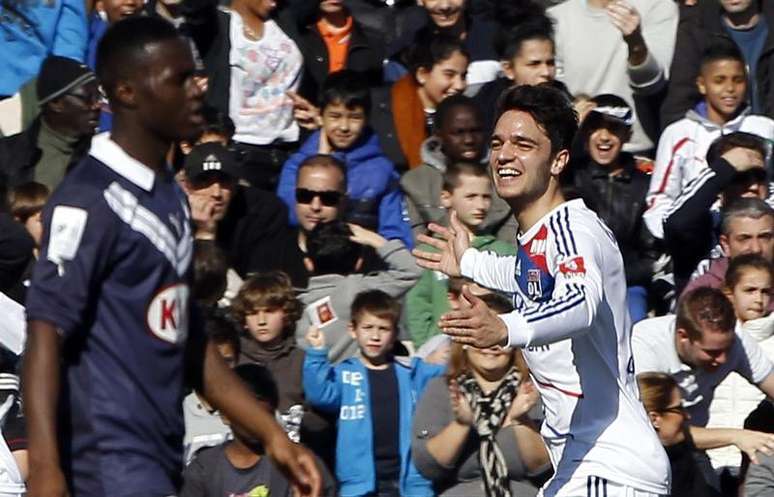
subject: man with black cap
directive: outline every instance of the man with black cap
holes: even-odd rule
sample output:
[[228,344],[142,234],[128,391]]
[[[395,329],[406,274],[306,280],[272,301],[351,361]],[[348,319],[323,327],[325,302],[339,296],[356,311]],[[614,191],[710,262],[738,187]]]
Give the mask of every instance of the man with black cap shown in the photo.
[[646,317],[648,307],[646,299],[653,275],[653,267],[660,254],[655,245],[655,240],[646,228],[642,216],[646,207],[645,198],[651,177],[646,173],[647,165],[640,162],[631,154],[623,151],[623,147],[630,139],[635,118],[632,109],[623,98],[610,94],[601,94],[591,100],[597,105],[588,115],[581,125],[574,144],[575,157],[570,170],[572,177],[568,182],[576,194],[583,199],[587,206],[596,212],[612,231],[624,256],[629,308],[633,323]]
[[41,113],[27,129],[18,134],[0,139],[0,169],[8,178],[9,186],[13,187],[25,182],[36,181],[44,184],[53,190],[63,178],[70,165],[76,163],[85,153],[99,123],[101,97],[95,74],[86,66],[72,59],[59,56],[49,56],[44,61],[37,79],[37,95]]
[[185,160],[181,184],[188,197],[196,230],[194,235],[197,240],[212,240],[226,253],[230,265],[244,278],[250,273],[284,268],[284,251],[279,247],[286,247],[292,242],[293,234],[287,223],[287,209],[284,203],[272,193],[238,183],[241,165],[235,152],[216,142],[195,145]]

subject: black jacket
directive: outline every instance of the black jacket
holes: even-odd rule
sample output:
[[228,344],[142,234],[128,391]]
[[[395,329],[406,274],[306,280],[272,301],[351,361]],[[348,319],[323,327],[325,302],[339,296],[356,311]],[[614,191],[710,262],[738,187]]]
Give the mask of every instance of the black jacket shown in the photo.
[[[696,86],[696,78],[699,72],[703,52],[717,37],[732,40],[723,27],[721,15],[723,11],[718,0],[702,0],[696,6],[681,10],[681,19],[678,27],[674,54],[670,70],[670,78],[668,92],[661,110],[661,116],[663,127],[684,117],[685,112],[693,107],[701,97]],[[760,2],[763,16],[769,23],[769,32],[758,62],[756,74],[757,90],[765,115],[774,118],[774,30],[771,24],[774,20],[774,3],[767,1]]]
[[646,207],[645,197],[649,186],[650,176],[636,168],[633,156],[624,153],[625,167],[621,174],[611,175],[608,169],[589,160],[586,164],[573,165],[573,173],[569,197],[573,195],[582,198],[588,207],[597,213],[611,230],[615,236],[623,256],[627,282],[627,286],[649,286],[653,273],[653,264],[660,255],[656,242],[645,226],[642,215]]

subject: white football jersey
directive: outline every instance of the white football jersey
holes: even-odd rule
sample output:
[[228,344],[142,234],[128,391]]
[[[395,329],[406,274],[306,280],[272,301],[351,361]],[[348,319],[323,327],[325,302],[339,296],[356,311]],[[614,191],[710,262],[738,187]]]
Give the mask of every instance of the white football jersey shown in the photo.
[[613,234],[580,199],[561,204],[518,238],[517,256],[504,257],[468,249],[461,260],[462,274],[485,286],[512,293],[516,311],[500,316],[508,326],[510,346],[521,347],[543,401],[545,418],[541,431],[557,474],[544,487],[543,496],[554,496],[572,478],[599,477],[640,490],[657,494],[668,494],[670,481],[669,462],[640,402],[635,378],[631,346],[631,325],[626,302],[626,285],[622,258]]

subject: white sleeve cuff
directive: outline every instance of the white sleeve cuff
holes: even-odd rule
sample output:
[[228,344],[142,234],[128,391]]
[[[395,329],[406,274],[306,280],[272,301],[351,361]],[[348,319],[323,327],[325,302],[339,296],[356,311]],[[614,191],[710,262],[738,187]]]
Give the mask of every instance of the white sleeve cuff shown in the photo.
[[514,311],[509,313],[499,315],[506,325],[508,330],[508,336],[507,347],[512,348],[526,346],[533,334],[533,331],[531,327],[524,317],[518,311]]
[[473,248],[469,248],[464,252],[460,262],[460,271],[462,276],[473,279],[474,278],[474,274],[478,252],[479,251]]

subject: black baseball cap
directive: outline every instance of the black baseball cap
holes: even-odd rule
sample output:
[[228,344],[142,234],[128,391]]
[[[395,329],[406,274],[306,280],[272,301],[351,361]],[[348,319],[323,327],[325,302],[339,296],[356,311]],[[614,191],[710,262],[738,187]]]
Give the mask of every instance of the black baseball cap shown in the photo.
[[189,180],[194,181],[207,174],[218,173],[229,177],[233,180],[237,180],[240,176],[240,169],[237,154],[232,150],[217,142],[210,142],[194,146],[187,156],[184,163],[184,169]]

